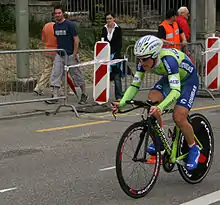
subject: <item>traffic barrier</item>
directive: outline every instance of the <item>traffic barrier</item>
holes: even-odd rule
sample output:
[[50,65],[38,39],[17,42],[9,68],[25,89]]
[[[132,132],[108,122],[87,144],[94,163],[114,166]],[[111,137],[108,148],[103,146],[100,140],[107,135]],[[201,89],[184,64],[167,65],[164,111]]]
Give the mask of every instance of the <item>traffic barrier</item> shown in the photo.
[[220,59],[220,55],[219,57],[220,51],[215,51],[215,49],[219,49],[220,47],[220,39],[217,37],[208,37],[206,41],[206,50],[213,50],[213,52],[210,52],[206,53],[206,60],[205,79],[205,84],[206,88],[213,90],[218,90],[220,85],[220,79],[219,81],[220,75],[219,69],[220,63],[219,64]]
[[[110,60],[110,44],[102,39],[101,41],[96,42],[94,49],[94,60],[89,61],[80,63],[76,65],[71,65],[67,66],[67,70],[72,69],[76,67],[86,67],[90,65],[94,65],[93,86],[93,98],[95,103],[100,104],[100,105],[108,102],[109,101],[110,91],[110,65],[118,63],[125,61],[125,63],[127,59],[118,59]],[[127,69],[125,69],[126,71],[127,73]]]
[[[101,63],[97,63],[99,64],[94,64],[94,71],[93,90],[93,98],[96,103],[101,104],[108,102],[109,98],[109,94],[110,78],[110,66],[109,64]],[[110,60],[110,44],[107,42],[102,38],[102,40],[97,42],[96,43],[94,49],[94,59],[97,60]]]

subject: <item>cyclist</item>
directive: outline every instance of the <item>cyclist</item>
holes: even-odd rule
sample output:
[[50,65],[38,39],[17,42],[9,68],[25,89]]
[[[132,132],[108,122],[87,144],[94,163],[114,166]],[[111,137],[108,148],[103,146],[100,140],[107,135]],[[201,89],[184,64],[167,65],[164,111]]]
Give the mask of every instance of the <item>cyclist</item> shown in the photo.
[[[125,105],[127,100],[131,100],[137,93],[144,77],[145,71],[148,71],[163,76],[155,85],[148,95],[148,99],[154,102],[159,102],[159,105],[151,107],[150,114],[160,121],[162,111],[167,108],[172,104],[175,104],[173,115],[173,119],[184,135],[189,147],[189,154],[185,166],[187,170],[191,171],[197,167],[200,154],[199,148],[196,144],[194,138],[194,131],[187,119],[188,114],[193,104],[196,93],[198,89],[198,78],[196,69],[187,55],[176,49],[162,49],[163,43],[159,38],[151,35],[147,35],[140,38],[136,43],[134,49],[134,54],[139,60],[135,76],[131,85],[125,93],[120,103],[113,103],[112,110],[116,113]],[[147,149],[148,154],[155,154],[156,152],[155,145],[152,143]],[[162,143],[160,140],[160,151],[165,150]]]

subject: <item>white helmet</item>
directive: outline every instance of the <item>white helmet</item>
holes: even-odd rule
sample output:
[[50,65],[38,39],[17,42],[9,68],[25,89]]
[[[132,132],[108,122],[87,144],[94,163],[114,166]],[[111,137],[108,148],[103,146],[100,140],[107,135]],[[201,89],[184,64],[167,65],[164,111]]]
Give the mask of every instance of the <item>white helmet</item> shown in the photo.
[[156,37],[151,35],[147,35],[145,36],[140,38],[136,43],[134,49],[134,55],[138,57],[140,57],[144,56],[146,58],[150,57],[154,59],[156,59],[158,56],[160,52],[163,45],[163,41]]

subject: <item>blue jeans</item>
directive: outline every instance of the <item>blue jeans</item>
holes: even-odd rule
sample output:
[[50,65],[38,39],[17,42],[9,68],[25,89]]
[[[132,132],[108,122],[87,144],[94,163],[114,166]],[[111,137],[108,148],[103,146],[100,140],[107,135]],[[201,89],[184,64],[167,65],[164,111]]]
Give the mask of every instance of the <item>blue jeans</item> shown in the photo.
[[121,99],[123,96],[122,88],[121,73],[114,73],[112,77],[112,80],[114,80],[115,86],[115,96],[116,100],[119,99]]

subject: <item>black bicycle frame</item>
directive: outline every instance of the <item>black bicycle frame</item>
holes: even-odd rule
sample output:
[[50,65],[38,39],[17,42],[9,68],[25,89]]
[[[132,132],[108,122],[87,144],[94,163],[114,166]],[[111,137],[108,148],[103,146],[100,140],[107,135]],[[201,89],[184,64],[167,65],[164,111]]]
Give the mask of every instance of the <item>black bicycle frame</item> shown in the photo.
[[[151,135],[155,136],[153,137],[159,136],[165,148],[169,155],[170,153],[171,155],[171,151],[172,151],[169,143],[167,139],[164,131],[160,126],[156,119],[149,116],[146,120],[143,120],[143,124],[144,128],[140,135],[140,139],[138,143],[137,147],[134,154],[133,160],[135,161],[139,161],[144,162],[146,159],[147,152],[146,149],[148,146],[148,140],[150,136]],[[142,144],[144,140],[145,138],[145,149],[143,154],[143,158],[137,159],[138,154]],[[155,141],[155,139],[152,140]]]
[[[145,144],[146,146],[146,142],[149,136],[149,132],[148,131],[149,127],[146,121],[143,121],[144,128],[140,135],[140,139],[138,143],[137,147],[135,151],[133,159],[135,162],[138,161],[144,162],[146,158],[146,151],[144,151],[144,155],[143,158],[139,159],[137,159],[137,154],[138,156],[139,151],[144,140],[145,139]],[[145,136],[147,132],[147,136],[145,137]]]
[[171,147],[166,136],[164,129],[160,127],[159,123],[155,120],[152,121],[152,127],[154,128],[152,128],[154,132],[154,137],[159,136],[163,144],[165,149],[170,156],[172,149],[171,151]]

